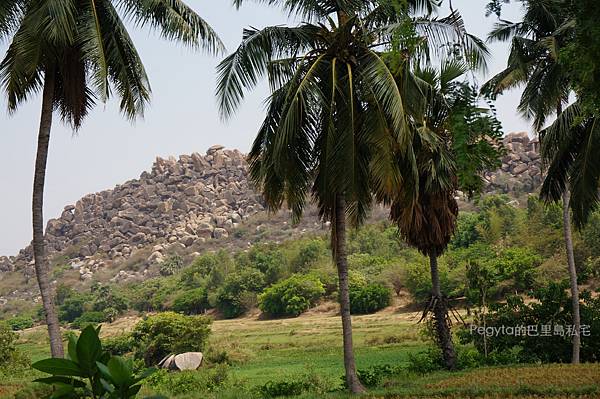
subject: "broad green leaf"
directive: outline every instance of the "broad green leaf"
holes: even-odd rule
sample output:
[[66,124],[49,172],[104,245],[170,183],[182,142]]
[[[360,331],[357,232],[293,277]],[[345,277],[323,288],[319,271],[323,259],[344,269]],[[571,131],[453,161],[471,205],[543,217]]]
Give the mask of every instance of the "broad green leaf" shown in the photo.
[[54,391],[50,397],[50,399],[58,399],[67,397],[71,397],[74,393],[74,387],[67,385],[62,385],[57,387],[56,387]]
[[70,385],[77,388],[81,388],[86,387],[86,384],[82,381],[73,378],[62,376],[52,376],[54,377],[40,378],[35,380],[32,382],[36,382],[50,385],[59,384],[63,384]]
[[45,359],[32,364],[32,368],[49,374],[63,376],[74,376],[85,377],[86,373],[79,367],[79,365],[71,360],[66,359],[54,358],[48,358],[50,359]]
[[113,382],[118,386],[123,386],[128,384],[131,380],[133,376],[132,365],[124,359],[120,357],[112,357],[108,363],[108,368]]
[[76,347],[78,362],[82,370],[89,376],[94,375],[96,367],[96,362],[101,354],[101,343],[96,330],[91,326],[87,326],[82,332],[78,340]]
[[102,362],[96,362],[96,365],[102,376],[104,378],[112,383],[114,383],[114,381],[110,372],[110,371],[106,365],[101,363]]
[[77,342],[77,338],[73,335],[69,335],[68,340],[68,357],[75,362],[78,362],[77,354],[76,350]]
[[100,382],[103,388],[110,393],[113,393],[115,390],[111,383],[110,383],[104,379],[100,379]]

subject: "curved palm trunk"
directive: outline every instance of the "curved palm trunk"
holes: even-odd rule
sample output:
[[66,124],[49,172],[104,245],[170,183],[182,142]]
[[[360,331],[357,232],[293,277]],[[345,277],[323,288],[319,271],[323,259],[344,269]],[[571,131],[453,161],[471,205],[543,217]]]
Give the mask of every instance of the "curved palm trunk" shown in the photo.
[[32,205],[33,235],[33,245],[35,264],[35,269],[42,300],[50,341],[51,353],[53,357],[63,357],[64,353],[59,323],[54,304],[54,294],[49,282],[49,266],[46,254],[43,221],[43,203],[46,168],[52,119],[55,79],[53,71],[46,71],[43,93],[41,117],[39,129],[37,151],[35,166]]
[[580,361],[580,324],[581,326],[580,317],[579,300],[578,279],[575,265],[570,214],[570,193],[567,188],[563,194],[563,226],[566,248],[571,289],[573,321],[574,333],[572,340],[572,363],[577,365]]
[[345,200],[341,195],[337,195],[336,199],[335,222],[335,232],[333,244],[334,246],[335,260],[338,272],[339,284],[339,291],[340,311],[342,320],[344,360],[346,384],[352,393],[357,393],[366,392],[357,375],[353,347],[352,327],[350,310],[349,289],[348,268],[346,248],[346,229]]
[[434,305],[433,309],[437,339],[441,349],[445,366],[449,370],[455,370],[457,361],[455,349],[454,349],[450,327],[447,320],[447,315],[448,311],[446,302],[442,295],[438,267],[438,259],[437,254],[433,253],[429,255],[430,259],[430,264],[432,283],[432,301]]

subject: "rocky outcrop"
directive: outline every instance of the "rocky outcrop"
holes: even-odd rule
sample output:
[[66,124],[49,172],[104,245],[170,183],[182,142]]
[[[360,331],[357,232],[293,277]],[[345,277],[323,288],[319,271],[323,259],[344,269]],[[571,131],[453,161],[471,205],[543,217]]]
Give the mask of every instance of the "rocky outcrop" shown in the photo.
[[[225,237],[245,219],[263,209],[260,196],[252,190],[247,179],[248,167],[243,154],[236,150],[228,150],[220,146],[212,146],[204,156],[197,153],[164,159],[157,158],[150,172],[143,172],[139,179],[131,180],[110,190],[87,195],[74,204],[66,206],[59,218],[48,220],[46,231],[47,246],[49,255],[68,252],[67,256],[73,260],[90,258],[99,253],[110,261],[116,262],[129,258],[136,249],[152,245],[158,241],[190,247],[195,243]],[[77,262],[72,262],[73,267],[79,268],[82,279],[90,278],[90,268],[98,267],[86,261],[85,267]],[[31,246],[20,252],[15,263],[32,262],[32,251]],[[150,261],[161,262],[162,254],[158,249]],[[3,264],[0,258],[0,271]]]
[[543,180],[542,164],[539,153],[539,141],[536,139],[530,139],[526,132],[508,134],[503,141],[506,153],[502,160],[502,167],[497,171],[489,172],[484,175],[487,185],[486,191],[490,192],[510,194],[529,193],[535,192],[540,186]]
[[[226,239],[246,219],[264,209],[260,195],[253,190],[248,179],[248,166],[244,155],[236,150],[230,150],[218,145],[210,148],[204,156],[197,153],[167,159],[157,158],[150,171],[143,172],[140,177],[117,186],[113,189],[87,195],[74,204],[65,207],[60,217],[48,221],[46,232],[48,255],[59,255],[68,259],[73,269],[78,269],[81,280],[90,280],[96,270],[105,266],[106,262],[118,263],[132,257],[140,249],[146,249],[145,261],[148,265],[162,262],[173,246],[188,248],[208,240]],[[508,193],[534,192],[543,181],[537,140],[531,140],[525,132],[508,134],[504,140],[506,151],[500,170],[484,174],[487,185],[487,192]],[[21,251],[17,257],[0,257],[0,273],[32,266],[32,250],[30,246]],[[145,271],[135,272],[122,271],[113,277],[115,282],[143,279]]]

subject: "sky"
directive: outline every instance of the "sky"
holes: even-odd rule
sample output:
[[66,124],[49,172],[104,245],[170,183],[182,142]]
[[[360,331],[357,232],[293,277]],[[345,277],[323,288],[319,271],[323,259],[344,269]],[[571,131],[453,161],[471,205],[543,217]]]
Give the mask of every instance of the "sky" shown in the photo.
[[[52,132],[47,170],[44,215],[46,219],[58,217],[65,205],[73,204],[85,194],[101,191],[137,177],[145,170],[149,170],[156,157],[204,152],[212,145],[217,144],[247,152],[263,118],[264,100],[268,94],[267,86],[262,84],[248,96],[237,114],[227,122],[220,121],[215,98],[216,66],[221,58],[195,52],[180,45],[164,41],[157,34],[130,26],[130,32],[144,62],[152,87],[152,99],[143,119],[132,124],[119,113],[116,100],[97,106],[76,134],[59,122],[57,116]],[[15,255],[31,241],[31,196],[41,98],[33,97],[14,114],[8,114],[4,96],[0,94],[0,255]],[[230,53],[239,44],[243,28],[250,26],[258,28],[290,22],[277,8],[248,3],[236,12],[229,0],[187,0],[188,4],[216,30]],[[484,12],[486,0],[454,0],[453,5],[462,13],[469,32],[484,38],[495,21],[495,16],[486,18]],[[517,115],[515,110],[520,92],[514,91],[497,100],[498,116],[506,132],[530,130],[529,124]],[[489,76],[505,67],[508,49],[506,44],[492,44]],[[503,18],[517,21],[522,13],[519,4],[506,7]],[[8,43],[0,43],[0,54],[3,58]]]

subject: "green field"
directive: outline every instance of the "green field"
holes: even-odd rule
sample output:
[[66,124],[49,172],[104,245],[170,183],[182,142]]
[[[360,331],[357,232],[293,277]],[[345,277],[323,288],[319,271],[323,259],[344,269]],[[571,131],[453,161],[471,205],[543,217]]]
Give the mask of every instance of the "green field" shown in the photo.
[[[233,362],[229,372],[229,378],[237,388],[203,394],[197,393],[179,396],[189,398],[235,398],[245,396],[242,392],[253,392],[251,388],[273,381],[289,380],[308,375],[316,376],[324,383],[331,386],[339,385],[343,372],[340,322],[333,309],[325,312],[306,314],[298,318],[277,320],[260,320],[256,317],[214,322],[210,346],[226,351]],[[472,397],[495,398],[511,397],[528,398],[546,397],[567,398],[589,398],[600,397],[600,364],[574,366],[566,365],[533,365],[503,368],[485,368],[454,373],[440,372],[422,376],[404,373],[388,378],[381,387],[369,391],[368,398],[432,397],[450,397],[455,398]],[[357,363],[359,369],[382,364],[407,365],[409,355],[427,347],[417,322],[418,313],[397,313],[387,310],[377,314],[353,317]],[[21,375],[5,376],[0,384],[0,397],[36,398],[35,384],[29,382],[38,375],[29,370]],[[22,333],[18,346],[36,360],[47,356],[45,332],[39,327]],[[132,317],[104,327],[105,337],[127,331],[137,319]],[[348,397],[343,393],[315,393],[299,396],[305,398],[329,397],[334,398]],[[156,393],[148,386],[142,392],[148,395]]]

